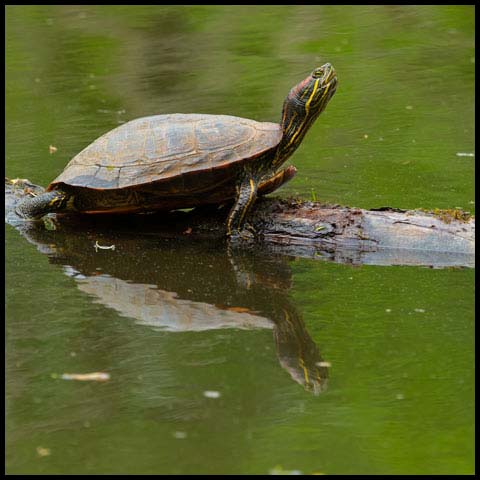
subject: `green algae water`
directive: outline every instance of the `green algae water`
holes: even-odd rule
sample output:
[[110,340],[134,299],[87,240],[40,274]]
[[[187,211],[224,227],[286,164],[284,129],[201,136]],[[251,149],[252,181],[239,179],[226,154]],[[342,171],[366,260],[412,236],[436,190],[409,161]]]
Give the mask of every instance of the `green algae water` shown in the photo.
[[[159,238],[139,231],[137,235],[103,232],[99,244],[116,243],[116,251],[94,251],[98,231],[89,227],[73,235],[58,231],[19,231],[6,224],[6,473],[16,474],[474,474],[474,269],[357,265],[291,257],[260,250],[231,252],[221,243]],[[7,6],[6,13],[6,175],[47,185],[81,149],[110,129],[137,117],[166,113],[203,113],[236,115],[260,121],[279,122],[283,100],[291,87],[318,65],[333,63],[339,78],[337,92],[289,162],[298,167],[298,176],[274,194],[362,207],[461,208],[474,214],[474,6],[191,6]],[[87,382],[62,380],[62,373],[108,372],[109,381]]]

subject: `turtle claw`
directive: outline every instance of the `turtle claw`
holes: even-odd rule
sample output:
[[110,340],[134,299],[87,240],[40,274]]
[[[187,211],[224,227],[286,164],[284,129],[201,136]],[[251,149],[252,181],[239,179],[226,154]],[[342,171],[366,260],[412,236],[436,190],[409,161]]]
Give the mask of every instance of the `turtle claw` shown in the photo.
[[257,233],[253,226],[250,224],[246,223],[243,229],[241,230],[235,230],[231,232],[229,236],[230,240],[237,240],[250,241],[250,242],[256,239]]

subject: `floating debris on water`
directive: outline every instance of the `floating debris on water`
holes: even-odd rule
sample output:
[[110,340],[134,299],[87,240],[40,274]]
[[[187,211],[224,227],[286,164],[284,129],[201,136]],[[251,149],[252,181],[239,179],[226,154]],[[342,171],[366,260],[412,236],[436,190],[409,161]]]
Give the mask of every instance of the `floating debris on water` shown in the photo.
[[302,472],[299,470],[288,470],[284,469],[281,465],[277,465],[269,471],[269,475],[302,475]]
[[203,393],[205,397],[210,398],[219,398],[221,396],[220,392],[216,391],[204,391]]
[[69,373],[65,373],[59,376],[56,374],[51,374],[52,378],[60,378],[66,380],[89,381],[108,381],[110,378],[110,374],[103,372],[92,372],[94,373],[81,374]]
[[103,245],[98,244],[98,241],[96,241],[94,247],[97,252],[99,250],[97,249],[106,250],[115,250],[115,245],[105,246],[101,246]]
[[56,149],[58,148],[52,145],[50,145],[49,148],[49,153],[52,154],[56,153],[58,149]]
[[425,313],[425,310],[420,308],[415,308],[414,311],[418,313]]
[[475,157],[475,154],[473,153],[461,152],[457,152],[456,155],[460,157]]
[[49,448],[45,448],[40,446],[39,445],[36,449],[38,456],[43,457],[48,456],[51,454],[51,450]]

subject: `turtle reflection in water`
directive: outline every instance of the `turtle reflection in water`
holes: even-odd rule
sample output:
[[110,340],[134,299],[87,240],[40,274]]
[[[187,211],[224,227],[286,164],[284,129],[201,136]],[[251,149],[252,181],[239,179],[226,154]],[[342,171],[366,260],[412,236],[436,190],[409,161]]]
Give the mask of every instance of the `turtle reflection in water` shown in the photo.
[[221,204],[233,200],[234,204],[227,218],[227,235],[236,236],[242,231],[248,213],[258,196],[274,191],[295,175],[295,167],[280,168],[296,149],[313,123],[335,93],[337,80],[334,68],[328,63],[316,69],[290,91],[283,105],[281,124],[262,122],[226,115],[182,114],[157,115],[133,120],[103,135],[74,157],[59,176],[51,182],[44,194],[25,199],[16,209],[16,213],[22,218],[38,218],[50,212],[107,213],[129,213],[187,208],[210,204]]
[[[287,293],[290,286],[291,271],[286,258],[257,252],[226,252],[198,242],[177,242],[173,250],[168,242],[163,246],[149,237],[123,235],[112,240],[109,232],[96,231],[97,236],[105,235],[103,243],[116,243],[116,251],[94,253],[91,237],[81,225],[63,223],[61,228],[54,232],[46,230],[40,224],[23,222],[13,225],[43,253],[48,254],[50,262],[62,265],[66,274],[76,279],[78,288],[93,297],[96,302],[115,310],[123,316],[134,318],[138,324],[161,330],[176,332],[216,330],[232,328],[245,330],[256,329],[271,329],[274,335],[275,347],[280,364],[294,380],[307,390],[317,394],[325,389],[327,384],[328,370],[294,306],[289,302]],[[7,195],[6,200],[9,209],[13,208],[18,199]]]
[[326,388],[328,375],[327,363],[322,361],[318,348],[309,335],[303,323],[291,305],[284,304],[273,319],[247,308],[230,308],[182,298],[175,292],[163,290],[159,286],[134,283],[106,275],[85,276],[68,267],[66,273],[76,278],[80,290],[97,299],[99,303],[115,310],[124,316],[134,318],[136,323],[165,331],[175,332],[216,330],[232,328],[241,330],[262,329],[272,329],[277,355],[281,365],[297,383],[303,385],[306,390],[318,394]]

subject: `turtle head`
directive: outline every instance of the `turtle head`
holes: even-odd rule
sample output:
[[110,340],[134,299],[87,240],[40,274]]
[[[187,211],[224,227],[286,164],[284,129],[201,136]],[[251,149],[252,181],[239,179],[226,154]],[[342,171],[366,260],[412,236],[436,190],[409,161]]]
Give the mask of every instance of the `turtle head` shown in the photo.
[[283,135],[276,158],[276,163],[283,163],[293,152],[299,145],[305,134],[318,116],[323,111],[335,92],[337,87],[337,78],[335,70],[329,62],[322,66],[315,68],[311,74],[291,89],[285,100],[283,107],[281,127],[282,125]]
[[329,62],[317,68],[307,77],[297,85],[291,89],[285,103],[294,102],[298,108],[303,108],[306,116],[316,116],[323,111],[329,101],[336,91],[337,83],[337,78],[335,70]]

